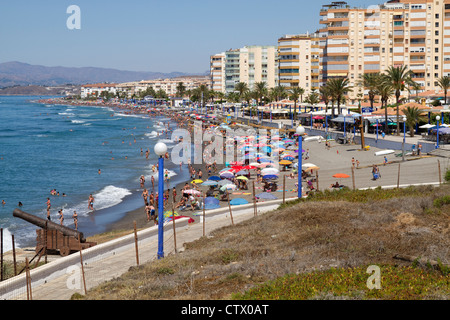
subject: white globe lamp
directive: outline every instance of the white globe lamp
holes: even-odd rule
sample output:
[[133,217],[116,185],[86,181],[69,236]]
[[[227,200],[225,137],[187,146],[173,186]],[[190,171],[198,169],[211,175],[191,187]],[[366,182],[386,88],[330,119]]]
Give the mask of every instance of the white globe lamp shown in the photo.
[[159,142],[154,147],[154,152],[159,156],[163,156],[167,151],[167,145],[165,143]]

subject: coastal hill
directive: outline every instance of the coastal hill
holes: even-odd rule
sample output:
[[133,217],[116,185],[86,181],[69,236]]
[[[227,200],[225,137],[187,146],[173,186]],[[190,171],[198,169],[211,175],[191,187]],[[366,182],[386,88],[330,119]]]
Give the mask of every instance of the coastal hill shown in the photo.
[[0,88],[18,86],[38,85],[43,86],[56,86],[66,84],[79,84],[109,82],[113,82],[117,83],[134,81],[158,79],[159,78],[172,78],[182,76],[193,75],[180,72],[160,73],[162,72],[146,72],[126,71],[107,68],[85,67],[78,68],[57,66],[55,67],[50,67],[38,65],[33,65],[15,61],[13,62],[0,63]]
[[[277,210],[271,211],[235,225],[221,228],[193,242],[183,244],[184,250],[151,263],[130,268],[128,272],[89,291],[86,296],[75,295],[72,299],[105,300],[189,300],[254,299],[258,300],[287,299],[358,299],[404,300],[425,299],[448,300],[449,294],[448,278],[449,244],[450,184],[446,183],[439,187],[425,186],[394,189],[342,190],[318,192],[307,198],[288,202]],[[380,266],[382,281],[380,290],[372,290],[368,285],[369,275],[368,266]]]

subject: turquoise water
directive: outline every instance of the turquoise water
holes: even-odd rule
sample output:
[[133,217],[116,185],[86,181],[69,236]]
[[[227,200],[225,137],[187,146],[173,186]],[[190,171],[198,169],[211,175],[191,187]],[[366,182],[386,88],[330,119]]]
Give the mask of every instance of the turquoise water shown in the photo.
[[[35,245],[35,233],[36,227],[11,215],[20,201],[23,205],[20,209],[45,219],[47,197],[51,198],[51,221],[58,222],[58,210],[63,209],[65,219],[64,225],[74,228],[72,215],[75,209],[79,217],[78,229],[87,236],[103,231],[107,225],[123,217],[125,213],[143,206],[139,181],[141,175],[146,176],[146,186],[151,188],[150,179],[153,173],[151,167],[158,162],[152,146],[162,138],[170,147],[176,145],[163,134],[158,135],[167,119],[153,116],[128,114],[124,111],[105,107],[50,105],[30,102],[41,97],[12,97],[0,96],[0,201],[5,199],[6,205],[0,205],[0,227],[4,229],[4,239],[6,250],[10,244],[10,233],[15,235],[16,246]],[[187,171],[180,173],[179,167],[169,163],[165,163],[172,177],[170,186],[187,179]],[[90,213],[87,205],[89,194],[93,194],[95,213]],[[61,195],[55,197],[50,194],[53,188]],[[149,150],[149,160],[144,156],[147,149]]]

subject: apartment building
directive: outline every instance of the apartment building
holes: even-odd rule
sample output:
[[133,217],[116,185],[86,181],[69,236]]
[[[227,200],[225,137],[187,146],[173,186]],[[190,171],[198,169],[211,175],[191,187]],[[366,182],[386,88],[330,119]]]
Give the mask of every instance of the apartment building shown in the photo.
[[277,46],[247,46],[237,49],[231,49],[223,53],[211,56],[211,70],[210,74],[212,87],[216,91],[227,93],[233,92],[237,83],[242,82],[246,83],[251,90],[256,82],[266,82],[268,88],[272,88],[278,85]]
[[81,98],[86,98],[91,96],[95,96],[99,97],[103,91],[114,94],[116,94],[117,88],[117,84],[113,83],[99,83],[95,84],[86,84],[81,86],[81,92],[80,94]]
[[[356,86],[356,82],[362,74],[370,72],[383,72],[390,66],[407,65],[413,73],[414,80],[422,85],[423,90],[434,90],[438,88],[437,79],[450,73],[450,0],[393,0],[383,4],[370,6],[366,8],[350,8],[346,2],[335,2],[323,6],[320,12],[320,22],[323,26],[319,31],[319,41],[321,50],[322,84],[332,77],[348,77],[352,86]],[[349,95],[350,99],[356,99],[357,89]]]
[[278,77],[279,85],[290,88],[295,87],[302,87],[307,95],[313,89],[318,89],[320,84],[320,66],[319,62],[320,56],[319,33],[308,34],[286,35],[278,39]]
[[117,85],[117,91],[127,93],[127,96],[131,98],[135,95],[138,95],[146,90],[151,87],[156,91],[162,90],[166,92],[167,95],[173,97],[177,95],[177,87],[180,82],[184,85],[186,91],[195,89],[204,84],[209,90],[211,88],[210,77],[208,76],[189,76],[187,77],[182,77],[165,79],[145,80],[137,82],[132,82],[122,83]]
[[210,57],[210,71],[211,89],[217,92],[221,92],[225,93],[225,52],[214,55]]

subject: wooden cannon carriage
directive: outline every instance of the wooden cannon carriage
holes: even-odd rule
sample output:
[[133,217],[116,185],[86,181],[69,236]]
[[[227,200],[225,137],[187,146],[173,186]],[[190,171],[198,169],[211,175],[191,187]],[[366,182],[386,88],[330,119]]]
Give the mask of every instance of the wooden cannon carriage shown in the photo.
[[70,228],[35,216],[15,208],[13,215],[41,228],[36,230],[37,235],[36,242],[36,255],[44,253],[46,248],[47,253],[58,252],[62,256],[66,256],[70,253],[91,247],[97,244],[94,242],[87,242],[82,232]]

